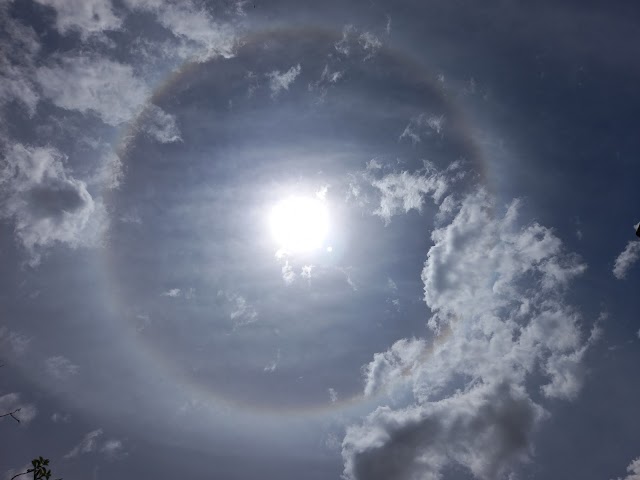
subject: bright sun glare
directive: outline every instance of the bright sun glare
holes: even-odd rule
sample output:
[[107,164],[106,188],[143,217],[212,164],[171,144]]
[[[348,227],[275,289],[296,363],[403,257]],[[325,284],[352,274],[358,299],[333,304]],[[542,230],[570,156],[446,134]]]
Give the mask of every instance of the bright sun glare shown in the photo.
[[292,196],[281,201],[271,210],[270,223],[273,236],[279,247],[293,253],[309,252],[321,248],[329,229],[329,215],[324,202],[314,198]]

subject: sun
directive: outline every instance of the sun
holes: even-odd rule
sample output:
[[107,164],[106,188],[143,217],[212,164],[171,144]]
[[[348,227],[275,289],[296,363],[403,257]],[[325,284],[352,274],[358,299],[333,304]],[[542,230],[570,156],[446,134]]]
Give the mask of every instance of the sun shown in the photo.
[[273,236],[279,247],[290,253],[302,253],[314,251],[322,247],[329,229],[329,215],[325,202],[313,197],[291,196],[277,203],[272,209],[270,217],[270,225]]

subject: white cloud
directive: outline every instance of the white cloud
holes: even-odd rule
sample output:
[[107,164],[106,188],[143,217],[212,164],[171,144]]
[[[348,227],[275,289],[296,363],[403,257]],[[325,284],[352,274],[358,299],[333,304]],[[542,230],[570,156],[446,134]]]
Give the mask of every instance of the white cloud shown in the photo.
[[274,359],[265,366],[263,370],[268,373],[272,373],[277,369],[281,356],[280,348],[279,350],[278,348],[276,355],[275,359]]
[[175,298],[181,295],[181,289],[177,288],[172,288],[174,289],[171,289],[162,293],[161,295],[164,296]]
[[21,102],[26,108],[30,115],[34,115],[39,98],[37,87],[33,81],[33,76],[35,57],[41,47],[35,32],[32,28],[22,24],[10,16],[8,11],[10,2],[0,2],[0,107],[14,100]]
[[373,34],[369,32],[363,32],[359,37],[359,43],[366,53],[365,60],[371,58],[382,46],[382,42]]
[[335,46],[336,51],[337,51],[343,55],[348,56],[351,51],[351,39],[356,31],[355,26],[348,24],[343,27],[342,36],[341,40],[336,43]]
[[386,175],[380,179],[373,179],[371,183],[379,192],[381,196],[379,206],[373,213],[379,216],[388,224],[393,216],[399,213],[406,213],[414,209],[420,212],[427,197],[432,197],[438,202],[448,189],[446,179],[439,174],[410,173],[405,171],[400,173],[393,173]]
[[338,399],[338,396],[337,391],[333,388],[329,388],[328,391],[329,398],[331,403],[336,403]]
[[355,51],[364,55],[364,60],[367,60],[373,57],[382,46],[382,43],[377,36],[370,32],[364,31],[358,34],[358,30],[353,25],[346,25],[343,29],[341,40],[334,45],[336,51],[345,56],[349,56]]
[[22,355],[26,351],[32,339],[18,332],[10,330],[6,327],[0,327],[0,344],[5,352],[10,351],[15,355]]
[[[544,398],[572,399],[579,392],[585,373],[583,362],[587,350],[598,338],[600,328],[594,328],[590,337],[585,339],[580,314],[565,301],[565,292],[571,280],[587,268],[576,256],[564,251],[561,241],[548,229],[535,223],[524,227],[518,225],[518,202],[513,202],[501,215],[494,199],[481,189],[446,207],[449,221],[432,232],[433,245],[429,250],[422,274],[426,302],[433,315],[428,323],[435,339],[412,338],[399,340],[388,351],[377,354],[365,368],[365,394],[403,392],[415,402],[409,407],[380,407],[361,424],[349,427],[343,443],[344,473],[346,479],[440,479],[444,468],[456,465],[464,467],[479,479],[497,478],[509,471],[514,462],[527,460],[532,450],[532,435],[546,414],[543,407],[533,401],[531,388],[541,392]],[[446,181],[446,177],[434,172],[421,182]]]
[[190,1],[185,1],[177,3],[167,2],[163,0],[125,0],[125,4],[132,9],[151,12],[156,15],[159,23],[173,34],[179,42],[178,44],[165,44],[166,54],[183,59],[191,59],[203,62],[215,57],[222,56],[226,58],[233,56],[237,41],[235,30],[231,25],[214,21],[209,12]]
[[285,283],[288,285],[292,284],[295,281],[296,275],[292,267],[287,260],[284,264],[282,267],[282,277]]
[[233,322],[235,327],[246,325],[254,322],[258,320],[258,314],[254,307],[241,295],[229,291],[219,290],[218,293],[218,297],[225,299],[227,303],[227,308],[229,313],[229,317]]
[[86,434],[84,438],[66,454],[64,456],[65,460],[66,459],[74,458],[82,454],[90,453],[95,451],[98,447],[98,443],[99,439],[103,434],[103,429],[97,429]]
[[640,480],[640,456],[630,463],[627,469],[628,475],[624,478],[619,478],[616,480]]
[[67,423],[71,420],[71,415],[67,413],[68,414],[64,414],[59,412],[54,412],[51,416],[51,421],[55,423]]
[[100,441],[104,434],[103,429],[99,428],[86,434],[81,441],[66,454],[64,456],[65,459],[72,459],[84,454],[88,454],[96,452],[102,453],[104,455],[108,458],[121,458],[126,455],[122,441],[115,439],[111,439],[104,441]]
[[140,112],[149,94],[149,88],[145,82],[135,76],[132,67],[104,58],[84,56],[63,57],[53,66],[38,68],[37,78],[44,94],[48,98],[57,106],[64,109],[78,111],[85,114],[90,112],[98,116],[104,123],[115,126],[129,121]]
[[188,300],[192,300],[195,296],[195,288],[190,288],[185,290],[178,288],[173,288],[168,290],[161,293],[161,296],[167,296],[165,297],[175,298],[182,297]]
[[[13,412],[17,409],[21,409],[12,415],[20,421],[21,424],[26,425],[30,423],[37,415],[37,409],[33,404],[23,403],[20,399],[20,394],[16,393],[11,393],[0,396],[0,414],[4,414]],[[9,417],[5,417],[6,421]]]
[[633,240],[628,242],[627,246],[625,248],[616,259],[614,264],[613,273],[616,278],[620,280],[625,279],[629,270],[640,257],[640,241],[635,241]]
[[314,268],[314,265],[306,265],[302,267],[300,276],[306,279],[310,280],[312,276],[312,272]]
[[110,0],[36,0],[38,3],[49,6],[54,8],[56,12],[56,27],[59,32],[64,34],[71,30],[78,31],[82,38],[85,39],[93,35],[101,33],[106,30],[116,30],[120,28],[122,23],[121,19],[115,15],[112,4]]
[[357,291],[358,290],[358,286],[357,285],[353,280],[352,275],[351,277],[352,267],[338,267],[337,270],[341,272],[345,277],[346,282],[350,286],[353,291]]
[[102,204],[94,200],[87,190],[86,184],[70,175],[65,168],[63,155],[53,148],[30,147],[16,144],[9,149],[0,168],[0,197],[3,201],[0,210],[0,218],[8,218],[13,220],[16,237],[31,255],[30,263],[35,266],[39,261],[42,248],[61,243],[71,247],[97,245],[107,225],[106,213]]
[[269,85],[273,96],[275,96],[283,90],[288,90],[290,86],[301,72],[301,67],[299,63],[298,65],[293,66],[287,71],[283,73],[277,70],[267,73],[267,77],[269,78]]
[[379,161],[374,158],[374,159],[369,160],[366,164],[366,170],[378,170],[382,169],[382,165]]
[[315,195],[320,201],[325,201],[326,197],[329,187],[328,185],[323,185],[323,186],[319,188]]
[[149,104],[144,110],[138,124],[138,129],[161,143],[171,143],[182,140],[175,116],[167,113],[159,107],[153,104]]
[[46,369],[49,374],[57,379],[66,379],[79,373],[79,366],[72,363],[70,360],[63,356],[54,356],[46,359],[45,364]]
[[124,176],[123,164],[120,156],[109,147],[103,146],[98,169],[96,171],[86,183],[94,185],[107,190],[112,190],[118,188]]
[[124,452],[124,447],[122,441],[114,439],[110,439],[103,443],[99,451],[104,454],[109,458],[119,458],[125,455]]
[[410,139],[413,144],[419,143],[425,135],[428,135],[434,133],[441,135],[445,125],[445,119],[444,115],[436,115],[423,113],[412,118],[411,119],[400,136],[398,140],[406,139]]
[[329,90],[333,85],[337,83],[344,73],[343,71],[330,71],[329,65],[325,65],[320,77],[317,81],[309,83],[308,88],[309,91],[316,91],[320,93],[316,101],[321,104],[324,101]]
[[525,460],[530,452],[530,440],[537,424],[545,415],[543,409],[537,405],[518,386],[500,385],[479,385],[466,392],[455,394],[443,401],[410,406],[404,409],[394,410],[389,407],[380,407],[367,417],[363,425],[349,427],[342,445],[342,454],[345,461],[344,479],[388,480],[412,480],[416,479],[437,480],[442,478],[442,471],[447,465],[456,464],[466,466],[476,477],[484,479],[500,478],[515,460]]

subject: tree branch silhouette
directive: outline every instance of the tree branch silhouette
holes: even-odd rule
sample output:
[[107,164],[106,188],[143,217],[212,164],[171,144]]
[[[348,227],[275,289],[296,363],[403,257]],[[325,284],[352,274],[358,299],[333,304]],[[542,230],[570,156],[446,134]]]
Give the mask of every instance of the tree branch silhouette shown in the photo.
[[10,412],[0,415],[0,418],[7,417],[5,416],[9,416],[12,418],[17,422],[20,423],[20,420],[14,415],[17,413],[22,409],[20,408],[16,408],[16,409],[11,412]]

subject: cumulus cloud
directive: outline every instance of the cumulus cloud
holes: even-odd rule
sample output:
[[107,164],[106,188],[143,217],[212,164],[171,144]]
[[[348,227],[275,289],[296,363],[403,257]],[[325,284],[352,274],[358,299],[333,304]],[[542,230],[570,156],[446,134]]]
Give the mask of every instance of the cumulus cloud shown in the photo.
[[625,248],[618,256],[615,261],[613,272],[614,276],[618,279],[621,280],[625,278],[630,268],[637,262],[640,257],[640,241],[632,241],[634,240],[628,242],[627,246]]
[[40,4],[49,6],[55,9],[56,13],[56,27],[59,32],[64,34],[70,31],[77,31],[84,40],[93,35],[101,33],[107,30],[116,30],[121,27],[122,21],[114,12],[111,0],[35,0]]
[[45,364],[45,368],[50,375],[60,380],[66,379],[79,373],[79,366],[71,362],[70,360],[63,356],[53,356],[46,359]]
[[[572,280],[587,268],[578,257],[566,251],[552,231],[536,223],[521,227],[518,220],[519,202],[512,202],[502,214],[494,199],[485,191],[477,190],[445,205],[450,220],[432,232],[433,246],[429,249],[422,273],[426,302],[432,313],[428,323],[434,338],[401,339],[386,352],[378,353],[364,369],[366,394],[402,392],[413,400],[409,407],[381,407],[368,416],[362,424],[349,426],[343,443],[344,477],[350,480],[440,478],[445,468],[456,465],[464,467],[477,478],[492,479],[507,474],[516,462],[525,461],[532,452],[532,435],[548,413],[534,399],[534,388],[545,398],[572,399],[579,393],[585,374],[584,355],[599,336],[597,327],[586,339],[580,314],[565,301],[565,293]],[[424,177],[424,182],[446,181],[446,175],[435,172]]]
[[269,79],[269,86],[273,96],[275,96],[283,90],[288,90],[290,85],[292,84],[301,72],[301,67],[299,63],[285,72],[282,72],[275,70],[266,74]]
[[37,409],[33,404],[25,403],[20,400],[20,394],[16,393],[11,393],[0,396],[0,414],[3,414],[13,412],[18,409],[20,410],[12,414],[14,418],[18,419],[21,424],[26,425],[30,423],[37,415]]
[[160,24],[173,34],[179,43],[169,43],[164,45],[165,53],[182,59],[191,59],[203,62],[215,57],[222,56],[226,58],[233,56],[237,41],[235,30],[231,25],[214,21],[209,12],[203,8],[190,1],[186,1],[175,3],[162,0],[125,0],[125,5],[134,10],[146,11],[154,14]]
[[402,213],[406,213],[412,210],[420,212],[427,198],[431,197],[438,202],[447,191],[448,185],[443,176],[436,173],[432,174],[414,173],[404,171],[399,173],[391,173],[379,179],[372,180],[372,184],[380,193],[380,203],[374,214],[380,216],[388,224],[393,216]]
[[31,265],[39,263],[41,249],[56,243],[61,243],[71,247],[96,245],[106,227],[106,214],[102,204],[95,201],[88,191],[85,182],[75,178],[67,172],[64,163],[64,156],[54,148],[31,147],[15,144],[6,153],[0,168],[0,218],[7,218],[13,221],[16,238],[31,255]]
[[640,457],[638,457],[630,463],[630,464],[627,468],[628,475],[623,478],[619,478],[616,480],[640,480]]
[[114,126],[130,121],[142,108],[149,95],[149,89],[146,83],[135,75],[131,66],[100,57],[85,56],[61,57],[54,65],[39,68],[36,75],[44,95],[60,108],[97,115],[104,123]]
[[537,423],[545,416],[545,412],[526,395],[521,387],[499,384],[495,385],[480,385],[466,392],[456,394],[443,401],[412,406],[404,409],[394,410],[389,407],[380,407],[369,415],[362,426],[353,426],[348,429],[342,445],[342,453],[345,460],[345,478],[353,479],[382,480],[390,479],[405,480],[421,479],[438,480],[444,467],[453,463],[466,466],[475,477],[486,479],[499,478],[507,472],[514,461],[526,459],[530,449],[530,440]]

